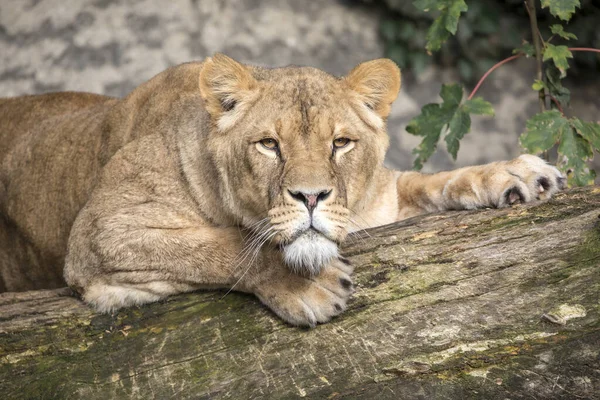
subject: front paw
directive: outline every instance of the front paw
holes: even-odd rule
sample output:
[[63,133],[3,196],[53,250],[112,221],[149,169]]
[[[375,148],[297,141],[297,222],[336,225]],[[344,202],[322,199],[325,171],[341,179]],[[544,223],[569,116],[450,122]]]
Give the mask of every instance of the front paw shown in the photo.
[[566,187],[566,177],[555,167],[546,163],[544,160],[536,156],[526,154],[519,157],[506,163],[504,174],[506,178],[498,200],[498,207],[503,207],[512,205],[516,203],[523,203],[538,200],[545,200],[551,198],[553,195]]
[[259,299],[285,321],[293,325],[315,327],[317,323],[326,323],[333,317],[343,312],[346,308],[346,304],[354,289],[350,276],[352,269],[345,259],[336,259],[324,268],[318,276],[310,277],[304,277],[293,273],[283,266],[274,271],[261,281],[254,291]]

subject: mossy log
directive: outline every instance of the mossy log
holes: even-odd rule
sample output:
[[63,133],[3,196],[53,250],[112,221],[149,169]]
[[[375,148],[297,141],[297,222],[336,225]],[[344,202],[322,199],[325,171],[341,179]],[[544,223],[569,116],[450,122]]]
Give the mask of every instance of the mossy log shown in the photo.
[[351,239],[343,252],[354,263],[357,291],[344,315],[314,329],[294,328],[282,322],[250,295],[200,292],[173,297],[161,303],[124,310],[113,315],[98,315],[64,289],[0,295],[0,396],[5,399],[85,399],[292,398],[437,399],[600,398],[600,187],[589,187],[560,194],[550,202],[496,210],[454,212],[419,217],[369,231]]

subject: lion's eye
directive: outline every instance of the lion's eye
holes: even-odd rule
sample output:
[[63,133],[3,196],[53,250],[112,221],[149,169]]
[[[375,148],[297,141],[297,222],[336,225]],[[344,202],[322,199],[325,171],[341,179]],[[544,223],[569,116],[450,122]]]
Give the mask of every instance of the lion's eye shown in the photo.
[[275,139],[269,138],[265,138],[260,141],[260,144],[265,148],[269,150],[273,150],[277,149],[278,145],[278,143]]
[[335,149],[339,149],[347,146],[351,141],[350,139],[341,137],[342,138],[338,138],[334,139],[333,144],[333,145]]

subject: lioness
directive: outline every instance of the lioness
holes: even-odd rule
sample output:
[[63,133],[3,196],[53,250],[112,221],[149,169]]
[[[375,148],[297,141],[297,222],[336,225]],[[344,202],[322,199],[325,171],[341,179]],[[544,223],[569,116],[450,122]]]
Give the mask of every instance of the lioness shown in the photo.
[[385,122],[400,87],[400,70],[391,60],[382,59],[361,63],[342,79],[310,67],[291,67],[268,69],[241,64],[219,53],[205,61],[169,68],[122,99],[82,93],[57,93],[0,100],[0,290],[16,291],[62,286],[64,281],[102,312],[155,301],[173,294],[205,288],[223,288],[252,293],[289,324],[313,326],[327,321],[343,311],[353,288],[350,276],[353,268],[338,254],[338,246],[349,232],[392,222],[426,212],[501,206],[548,198],[566,185],[559,171],[535,156],[525,155],[513,160],[430,175],[388,170],[382,165],[388,144]]

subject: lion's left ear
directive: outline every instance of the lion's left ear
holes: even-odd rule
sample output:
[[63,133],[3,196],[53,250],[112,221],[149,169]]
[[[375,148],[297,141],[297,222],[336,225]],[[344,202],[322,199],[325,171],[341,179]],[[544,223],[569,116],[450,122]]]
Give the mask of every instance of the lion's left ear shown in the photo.
[[207,110],[213,118],[218,119],[225,113],[232,112],[238,107],[239,103],[246,99],[257,86],[257,82],[251,74],[247,67],[228,57],[223,54],[218,53],[211,57],[207,58],[203,63],[200,73],[199,80],[200,93],[206,103]]
[[392,103],[396,98],[399,92],[401,85],[401,75],[400,70],[394,62],[388,59],[377,59],[362,63],[355,67],[344,79],[351,88],[360,95],[363,102],[380,116],[384,119],[389,115]]

